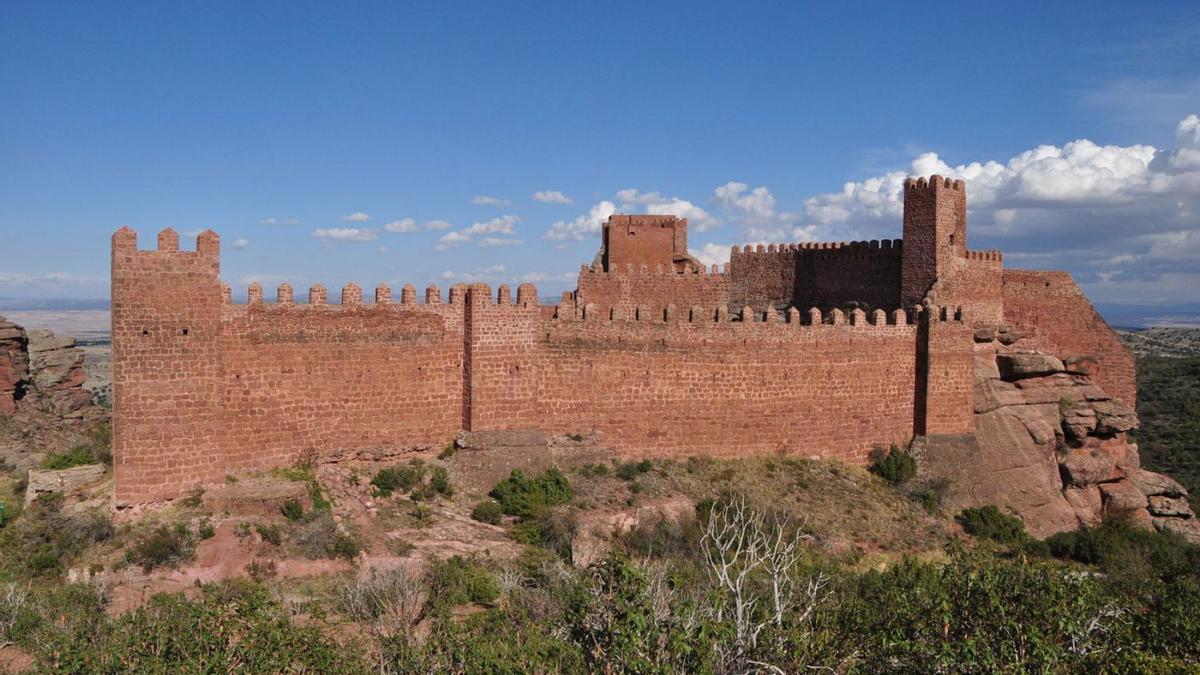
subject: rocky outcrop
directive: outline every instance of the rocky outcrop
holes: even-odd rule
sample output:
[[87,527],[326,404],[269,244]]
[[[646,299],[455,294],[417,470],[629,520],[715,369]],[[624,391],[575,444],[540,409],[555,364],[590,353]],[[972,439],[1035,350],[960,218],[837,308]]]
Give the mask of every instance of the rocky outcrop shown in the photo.
[[27,506],[43,494],[72,492],[83,486],[95,483],[103,478],[105,474],[105,467],[101,464],[93,464],[58,470],[31,469],[28,474],[28,482],[25,495],[25,505]]
[[86,378],[83,351],[75,347],[75,339],[67,337],[59,337],[46,330],[25,331],[22,327],[0,317],[0,412],[11,413],[15,411],[17,402],[22,400],[40,405],[62,415],[74,415],[91,404],[93,395],[83,387]]
[[80,410],[91,403],[91,395],[83,386],[86,376],[84,369],[84,352],[76,348],[74,338],[57,336],[46,330],[28,331],[28,352],[33,385],[43,402],[59,412],[65,414]]
[[1001,505],[1021,516],[1030,532],[1039,538],[1064,530],[1094,526],[1109,518],[1119,518],[1143,527],[1175,532],[1200,542],[1200,524],[1188,503],[1186,490],[1172,478],[1141,469],[1138,445],[1130,442],[1127,433],[1139,426],[1135,411],[1110,396],[1090,379],[1097,360],[1089,355],[1058,357],[1012,346],[1014,333],[1002,327],[982,326],[975,331],[975,390],[976,432],[973,437],[929,439],[925,462],[929,471],[952,482],[947,504],[952,509],[989,504]]
[[0,316],[0,413],[11,413],[15,411],[16,401],[23,396],[24,383],[28,375],[27,336],[22,328]]

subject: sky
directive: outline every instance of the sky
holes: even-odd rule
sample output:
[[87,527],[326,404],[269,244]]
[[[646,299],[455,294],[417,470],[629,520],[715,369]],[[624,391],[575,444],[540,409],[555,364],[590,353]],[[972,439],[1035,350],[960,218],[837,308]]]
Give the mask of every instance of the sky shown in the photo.
[[1069,270],[1095,302],[1158,305],[1200,302],[1200,3],[736,3],[350,3],[44,3],[0,4],[0,297],[106,298],[111,232],[125,224],[140,232],[142,248],[152,248],[157,230],[173,226],[190,249],[196,232],[210,227],[222,236],[222,276],[240,296],[255,279],[272,295],[277,284],[373,285],[536,282],[544,298],[565,291],[598,248],[600,223],[614,212],[688,216],[692,253],[710,264],[727,261],[730,244],[900,237],[900,187],[906,175],[944,174],[967,180],[970,248],[1004,250],[1008,267]]

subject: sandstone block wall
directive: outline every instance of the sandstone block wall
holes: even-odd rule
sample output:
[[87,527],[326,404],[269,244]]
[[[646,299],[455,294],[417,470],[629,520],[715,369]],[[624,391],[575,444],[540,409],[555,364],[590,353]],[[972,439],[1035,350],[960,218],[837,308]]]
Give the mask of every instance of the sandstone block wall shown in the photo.
[[1073,356],[1093,356],[1097,360],[1091,378],[1113,397],[1127,405],[1134,405],[1136,397],[1136,370],[1134,356],[1095,309],[1068,273],[1024,270],[1004,270],[1002,285],[1005,322],[1029,331],[1033,334],[1034,345],[1062,358]]

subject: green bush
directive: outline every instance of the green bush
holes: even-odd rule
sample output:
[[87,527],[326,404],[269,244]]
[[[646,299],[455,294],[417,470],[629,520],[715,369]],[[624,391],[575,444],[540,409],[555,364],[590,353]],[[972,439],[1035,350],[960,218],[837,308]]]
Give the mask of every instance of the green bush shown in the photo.
[[534,516],[526,518],[514,525],[511,533],[513,538],[522,543],[541,547],[554,552],[562,560],[571,562],[573,554],[573,542],[579,528],[577,516],[572,512],[564,512],[548,509],[541,509]]
[[458,449],[457,445],[453,442],[446,445],[439,453],[437,457],[440,460],[446,460],[451,458],[457,453]]
[[355,644],[340,646],[317,626],[297,624],[267,587],[247,580],[233,580],[205,587],[199,600],[189,600],[181,594],[156,594],[146,606],[111,620],[97,606],[60,627],[51,620],[36,628],[36,639],[27,640],[37,659],[37,669],[42,672],[71,673],[123,672],[154,673],[181,672],[232,672],[265,673],[287,672],[364,673],[371,671]]
[[1055,534],[1045,541],[1049,552],[1056,557],[1096,566],[1119,580],[1151,580],[1171,582],[1184,577],[1200,575],[1200,546],[1189,543],[1176,535],[1143,529],[1119,521],[1105,523],[1099,527]]
[[622,480],[631,481],[637,478],[639,475],[647,473],[653,469],[653,463],[649,460],[644,460],[640,462],[634,462],[622,463],[618,465],[615,471],[615,475]]
[[477,503],[472,510],[471,517],[477,521],[494,525],[500,524],[504,512],[502,506],[497,502],[493,500],[486,500]]
[[1005,544],[1017,544],[1024,543],[1028,538],[1023,523],[1019,517],[1002,513],[994,504],[981,507],[965,509],[957,515],[956,519],[966,532],[976,537],[990,540]]
[[96,464],[97,460],[90,449],[84,445],[78,445],[65,452],[48,455],[40,467],[47,470],[61,470],[85,465]]
[[510,476],[496,485],[490,493],[500,504],[505,513],[524,518],[532,516],[542,509],[570,502],[574,498],[574,493],[567,478],[557,468],[551,467],[535,478],[528,478],[519,470],[513,470]]
[[479,604],[490,604],[500,596],[500,587],[494,575],[479,563],[456,555],[448,559],[431,561],[427,577],[430,604],[435,609],[448,609],[471,602]]
[[297,499],[289,499],[281,505],[280,511],[289,521],[296,522],[304,519],[304,509]]
[[424,481],[427,467],[419,460],[412,460],[409,464],[381,469],[374,477],[371,482],[379,496],[386,497],[396,492],[407,492]]
[[175,526],[161,525],[142,534],[134,545],[126,551],[126,560],[130,563],[140,565],[146,573],[157,567],[172,566],[191,559],[194,555],[194,540],[186,526],[181,523]]
[[893,485],[900,485],[910,480],[916,475],[917,469],[916,459],[907,451],[894,444],[887,451],[877,447],[873,452],[873,462],[871,466],[871,471]]
[[448,497],[453,496],[454,491],[451,485],[449,475],[447,469],[439,466],[434,468],[430,477],[429,486],[434,493]]
[[282,544],[283,538],[282,528],[277,524],[263,525],[265,524],[256,524],[255,529],[264,541],[273,545],[278,546]]
[[607,464],[601,463],[587,463],[578,467],[576,471],[580,476],[587,477],[593,477],[606,476],[609,472],[609,468]]
[[0,571],[19,578],[30,576],[50,577],[59,575],[85,551],[93,545],[107,540],[112,537],[115,531],[106,513],[95,511],[78,514],[62,512],[62,495],[47,495],[36,500],[23,513],[0,531]]

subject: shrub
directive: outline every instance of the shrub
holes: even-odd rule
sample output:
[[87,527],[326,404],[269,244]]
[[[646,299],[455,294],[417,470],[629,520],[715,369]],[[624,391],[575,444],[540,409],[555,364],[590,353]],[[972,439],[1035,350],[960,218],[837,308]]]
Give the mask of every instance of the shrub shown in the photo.
[[908,496],[919,503],[931,514],[937,513],[940,509],[950,487],[950,481],[943,478],[936,478],[920,481],[907,489]]
[[1005,544],[1022,544],[1028,539],[1023,523],[1019,517],[1003,513],[994,505],[987,505],[982,507],[964,509],[956,518],[965,531],[976,537],[990,540]]
[[455,493],[450,483],[448,471],[443,467],[435,467],[432,472],[429,483],[429,487],[436,493],[448,497],[452,496]]
[[200,522],[198,529],[198,535],[201,540],[206,540],[215,536],[215,529],[211,522],[207,517]]
[[282,504],[280,509],[281,513],[290,521],[295,522],[302,520],[304,516],[304,511],[302,506],[297,499],[289,499]]
[[334,590],[334,604],[337,610],[352,620],[368,622],[382,619],[399,624],[403,629],[417,619],[422,602],[423,588],[419,578],[413,575],[406,566],[387,569],[371,569],[368,576],[354,577],[343,582]]
[[90,546],[109,539],[115,531],[106,513],[94,511],[78,514],[62,512],[62,495],[48,495],[35,500],[19,519],[14,520],[0,531],[0,570],[15,576],[57,576]]
[[273,560],[258,560],[256,559],[246,566],[247,575],[253,580],[257,582],[265,581],[277,577],[277,563]]
[[48,455],[40,467],[47,470],[59,470],[98,463],[89,448],[84,445],[78,445],[65,452]]
[[292,540],[302,554],[311,559],[322,558],[344,558],[352,561],[359,553],[360,547],[355,537],[340,530],[329,511],[321,511],[312,516],[310,520],[296,528]]
[[265,542],[278,546],[282,544],[283,537],[282,528],[277,524],[264,525],[262,524],[256,524],[255,529]]
[[603,463],[586,463],[577,468],[576,470],[578,474],[584,477],[593,477],[604,476],[609,473],[609,466]]
[[647,473],[653,469],[653,463],[649,460],[645,460],[638,462],[620,463],[615,470],[615,475],[622,480],[631,481],[637,478],[639,475]]
[[418,460],[414,460],[408,464],[381,469],[371,481],[379,496],[386,497],[397,491],[406,492],[423,481],[426,471],[425,465]]
[[873,463],[871,467],[871,471],[893,485],[898,485],[906,482],[916,475],[917,468],[916,459],[906,451],[894,444],[886,451],[877,447],[873,452]]
[[500,596],[500,587],[494,575],[479,563],[456,555],[446,560],[435,560],[431,562],[427,577],[430,604],[435,608],[451,608],[471,602],[479,604],[489,604]]
[[498,525],[502,521],[503,508],[498,502],[491,500],[486,500],[477,503],[472,510],[471,517],[477,521],[494,525]]
[[146,573],[157,567],[171,566],[190,559],[194,554],[194,540],[184,524],[179,524],[174,527],[163,525],[144,533],[126,553],[127,562],[140,565]]
[[446,460],[452,457],[457,453],[458,448],[454,441],[446,445],[436,457],[440,460]]
[[530,517],[541,509],[570,502],[575,496],[568,480],[557,468],[552,467],[535,478],[527,478],[519,469],[512,472],[510,476],[496,485],[490,493],[500,504],[505,513],[524,518]]
[[573,512],[563,512],[542,508],[535,516],[524,519],[513,527],[512,534],[513,538],[523,543],[542,547],[554,552],[562,560],[570,562],[573,556],[573,541],[579,530],[578,519]]
[[1045,540],[1049,552],[1056,557],[1097,566],[1116,578],[1129,580],[1152,579],[1168,582],[1184,577],[1200,574],[1200,546],[1189,543],[1176,535],[1145,530],[1122,522],[1107,522],[1099,527],[1083,530],[1058,533]]

